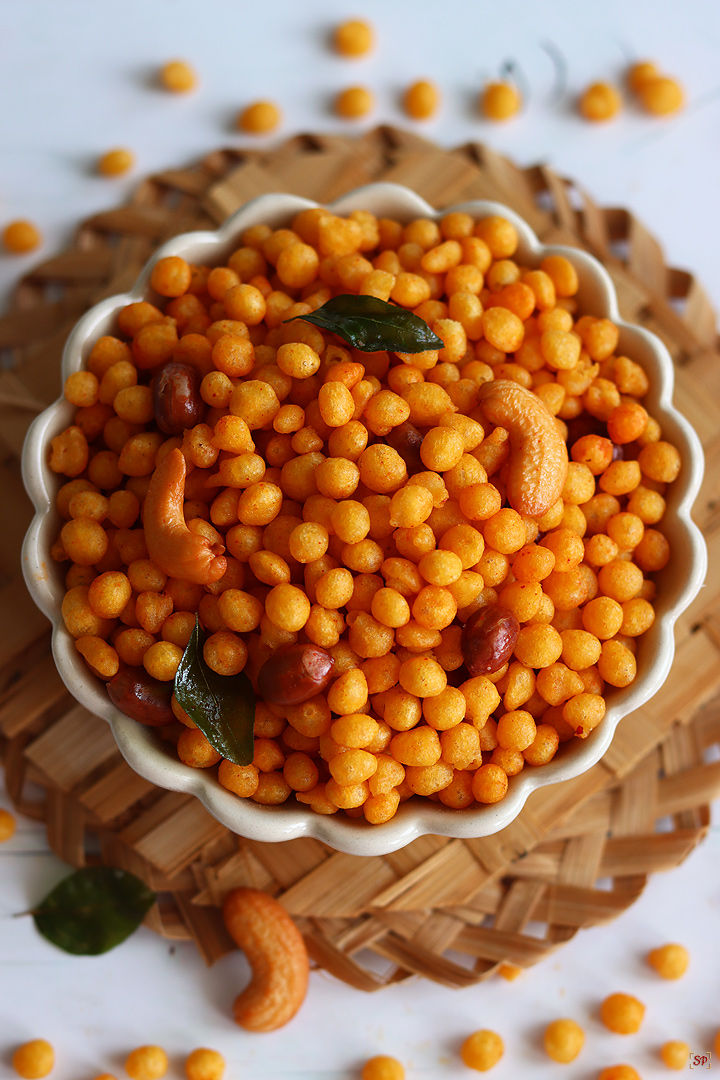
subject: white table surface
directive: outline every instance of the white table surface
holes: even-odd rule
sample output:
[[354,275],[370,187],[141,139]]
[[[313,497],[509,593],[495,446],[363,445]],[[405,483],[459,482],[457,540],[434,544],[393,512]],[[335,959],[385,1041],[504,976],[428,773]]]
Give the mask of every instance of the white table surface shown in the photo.
[[[0,0],[0,227],[19,216],[33,219],[45,233],[42,257],[60,250],[80,217],[117,204],[142,174],[191,160],[221,144],[244,145],[232,124],[238,108],[259,97],[273,97],[286,111],[282,137],[303,130],[352,131],[381,122],[403,124],[397,96],[408,82],[427,75],[442,85],[445,100],[436,121],[415,127],[445,146],[483,140],[525,165],[541,160],[580,181],[600,204],[632,208],[661,241],[671,264],[694,270],[720,306],[717,195],[720,161],[720,4],[715,0],[604,0],[603,4],[555,3],[404,0],[330,3],[313,0],[251,4],[230,0]],[[168,1049],[172,1075],[181,1076],[183,1055],[202,1044],[224,1052],[231,1080],[336,1080],[358,1076],[361,1062],[376,1053],[393,1053],[406,1063],[409,1078],[469,1076],[456,1055],[462,1037],[481,1026],[496,1029],[506,1040],[506,1055],[492,1076],[591,1080],[604,1065],[628,1060],[644,1078],[669,1075],[656,1056],[665,1038],[685,1038],[697,1052],[708,1052],[720,1023],[718,920],[720,916],[720,828],[675,872],[654,877],[640,901],[611,926],[582,932],[556,955],[510,984],[500,980],[455,992],[419,980],[369,996],[315,972],[302,1014],[273,1036],[250,1035],[232,1025],[230,1003],[248,977],[239,953],[207,970],[191,945],[171,946],[144,929],[105,958],[69,958],[39,937],[30,919],[15,919],[66,873],[35,824],[21,820],[16,837],[0,848],[0,1077],[9,1075],[12,1048],[25,1039],[42,1035],[56,1044],[56,1080],[82,1080],[107,1071],[123,1077],[123,1056],[135,1045],[155,1041]],[[686,85],[690,105],[678,119],[648,119],[631,106],[612,125],[587,126],[572,111],[572,94],[596,79],[618,79],[627,59],[652,57]],[[509,58],[519,64],[531,89],[527,112],[505,127],[482,122],[471,110],[477,88]],[[539,1034],[550,1019],[572,1015],[587,1028],[586,1048],[576,1063],[559,1071],[539,1050]],[[342,61],[326,49],[328,31],[339,19],[360,14],[374,22],[380,43],[368,60]],[[631,1038],[610,1035],[596,1020],[599,1000],[617,989],[637,994],[649,1007],[642,1032]],[[642,962],[647,949],[670,940],[683,941],[691,951],[691,969],[681,984],[664,983]],[[335,119],[329,109],[334,91],[359,82],[373,87],[378,98],[375,116],[355,126]],[[175,56],[189,59],[198,69],[202,87],[192,96],[169,96],[151,85],[157,66]],[[92,174],[97,155],[119,144],[134,148],[139,162],[129,178],[107,181]],[[568,96],[553,105],[553,68],[541,45],[551,39],[568,59]],[[0,257],[0,299],[3,303],[17,275],[40,256]]]

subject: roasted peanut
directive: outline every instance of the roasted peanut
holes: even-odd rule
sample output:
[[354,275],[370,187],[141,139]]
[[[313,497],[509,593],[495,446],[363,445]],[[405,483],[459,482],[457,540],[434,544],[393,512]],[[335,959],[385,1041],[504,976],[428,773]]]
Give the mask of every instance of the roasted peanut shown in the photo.
[[520,513],[535,517],[544,515],[561,495],[567,475],[568,467],[567,447],[554,418],[535,394],[510,380],[497,380],[483,385],[478,392],[483,414],[490,423],[504,428],[509,432],[511,449],[506,486],[507,497],[512,507]]
[[248,1030],[262,1032],[275,1030],[288,1022],[297,1013],[307,993],[309,966],[307,950],[299,930],[284,908],[267,893],[249,888],[238,888],[228,893],[223,904],[223,918],[227,929],[235,942],[244,952],[252,970],[252,981],[235,1000],[233,1010],[236,1023]]
[[516,617],[512,612],[496,606],[481,607],[471,614],[464,625],[461,637],[461,649],[465,663],[471,675],[475,676],[494,673],[502,668],[511,656],[517,640],[520,629],[520,625]]
[[122,667],[106,685],[108,694],[114,705],[126,715],[144,725],[156,727],[173,722],[175,718],[171,708],[173,685],[172,681],[162,682],[150,676],[143,667]]
[[385,437],[385,441],[398,453],[405,463],[409,475],[424,471],[425,467],[420,456],[420,449],[424,437],[413,423],[406,421],[392,429]]
[[190,531],[185,523],[183,509],[186,469],[185,459],[179,449],[175,448],[163,458],[154,471],[144,503],[143,514],[145,537],[150,557],[154,563],[170,577],[208,586],[221,578],[227,569],[227,560],[223,555],[224,547]]
[[281,705],[294,705],[302,703],[322,692],[331,679],[334,665],[333,657],[324,649],[314,644],[294,644],[278,650],[263,665],[258,675],[258,695],[266,701]]
[[181,435],[186,428],[191,428],[202,421],[206,408],[200,393],[201,378],[199,372],[187,365],[171,361],[165,364],[153,381],[153,402],[155,419],[160,430],[170,436]]

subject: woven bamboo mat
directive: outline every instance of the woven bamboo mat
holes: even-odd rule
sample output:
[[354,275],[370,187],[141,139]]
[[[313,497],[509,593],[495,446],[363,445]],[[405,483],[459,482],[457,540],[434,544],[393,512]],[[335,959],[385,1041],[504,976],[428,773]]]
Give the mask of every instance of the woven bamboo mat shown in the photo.
[[[0,547],[0,745],[9,793],[20,811],[45,822],[51,847],[73,867],[98,860],[135,871],[162,895],[147,921],[168,939],[192,939],[209,963],[233,947],[221,924],[217,903],[228,888],[245,884],[271,891],[297,919],[316,963],[360,990],[373,990],[416,973],[456,988],[486,979],[504,962],[526,968],[563,944],[582,927],[610,921],[638,898],[650,874],[677,866],[707,832],[710,800],[720,793],[720,764],[709,751],[720,742],[720,363],[714,313],[701,286],[691,274],[665,266],[658,243],[628,210],[599,208],[575,185],[543,166],[523,169],[476,143],[447,151],[404,131],[382,127],[357,140],[309,135],[293,138],[270,152],[222,150],[187,168],[162,172],[141,183],[128,205],[95,215],[81,223],[70,249],[40,264],[20,281],[8,315],[0,320],[0,350],[8,350],[13,365],[0,369],[0,480],[4,500]],[[240,840],[220,825],[193,798],[156,789],[133,773],[120,757],[107,726],[71,700],[50,659],[47,625],[26,594],[19,571],[19,550],[31,510],[22,490],[18,461],[27,424],[60,391],[59,364],[64,339],[76,318],[97,299],[126,289],[155,247],[177,232],[216,225],[249,198],[268,191],[290,191],[325,202],[358,185],[380,179],[407,184],[438,207],[474,197],[499,199],[523,214],[544,241],[584,246],[602,260],[616,283],[623,315],[655,332],[665,341],[677,366],[676,403],[692,419],[706,448],[707,479],[695,513],[711,547],[708,587],[677,626],[677,659],[662,693],[622,722],[607,756],[583,777],[533,793],[519,819],[497,836],[467,842],[427,836],[386,857],[362,858],[336,853],[312,839],[265,845]]]

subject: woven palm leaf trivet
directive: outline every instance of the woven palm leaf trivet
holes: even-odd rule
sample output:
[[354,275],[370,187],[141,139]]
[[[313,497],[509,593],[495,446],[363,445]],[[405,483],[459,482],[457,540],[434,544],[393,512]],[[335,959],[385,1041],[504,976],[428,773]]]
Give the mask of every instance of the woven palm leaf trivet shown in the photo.
[[[677,866],[703,837],[709,824],[709,801],[720,792],[720,764],[710,752],[720,735],[720,608],[720,361],[714,315],[703,289],[691,274],[665,266],[658,243],[628,210],[598,208],[576,185],[543,166],[521,169],[480,144],[445,150],[404,131],[381,127],[358,139],[301,135],[270,151],[221,150],[188,168],[167,171],[144,180],[127,205],[95,215],[80,224],[71,248],[39,265],[19,282],[9,314],[0,320],[0,346],[12,360],[0,370],[0,480],[5,500],[0,545],[0,744],[8,791],[20,811],[45,822],[52,850],[74,867],[98,860],[133,870],[162,895],[146,921],[168,939],[192,939],[209,963],[233,947],[221,923],[218,903],[229,887],[247,885],[271,891],[300,923],[315,963],[359,989],[370,990],[417,973],[454,987],[487,979],[503,962],[528,967],[571,938],[582,927],[610,921],[639,897],[650,873]],[[72,701],[51,664],[47,623],[27,597],[19,570],[20,543],[31,512],[20,481],[19,458],[26,425],[59,391],[60,355],[69,329],[81,313],[100,298],[127,289],[154,248],[178,232],[215,226],[250,198],[268,191],[291,191],[326,203],[360,184],[380,180],[405,183],[439,208],[469,198],[494,198],[518,210],[543,240],[585,247],[604,263],[617,286],[622,315],[661,336],[676,362],[676,402],[697,428],[707,456],[707,479],[694,513],[710,546],[710,575],[698,601],[678,622],[676,662],[662,691],[648,705],[624,719],[605,758],[582,777],[534,792],[518,819],[495,837],[466,841],[427,836],[386,857],[360,858],[334,852],[311,838],[270,845],[247,842],[227,831],[192,797],[158,790],[132,772],[117,751],[108,726]]]

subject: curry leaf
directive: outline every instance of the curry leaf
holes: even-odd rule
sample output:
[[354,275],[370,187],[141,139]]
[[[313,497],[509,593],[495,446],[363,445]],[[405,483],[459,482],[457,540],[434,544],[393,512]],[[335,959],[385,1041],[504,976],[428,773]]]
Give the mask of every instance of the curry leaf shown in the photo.
[[110,867],[98,866],[79,869],[61,881],[31,914],[40,933],[51,942],[65,951],[77,955],[100,955],[122,943],[138,926],[156,899],[154,892],[132,873]]
[[426,322],[408,310],[369,295],[340,294],[309,314],[294,317],[283,321],[289,322],[299,318],[336,334],[361,351],[372,352],[384,350],[409,353],[415,353],[444,348],[444,341],[434,334]]
[[192,718],[214,748],[232,763],[243,766],[250,764],[253,758],[253,737],[255,706],[255,695],[249,679],[243,672],[232,676],[217,675],[205,662],[203,656],[203,635],[196,615],[195,626],[176,673],[174,687],[176,699],[188,715]]

